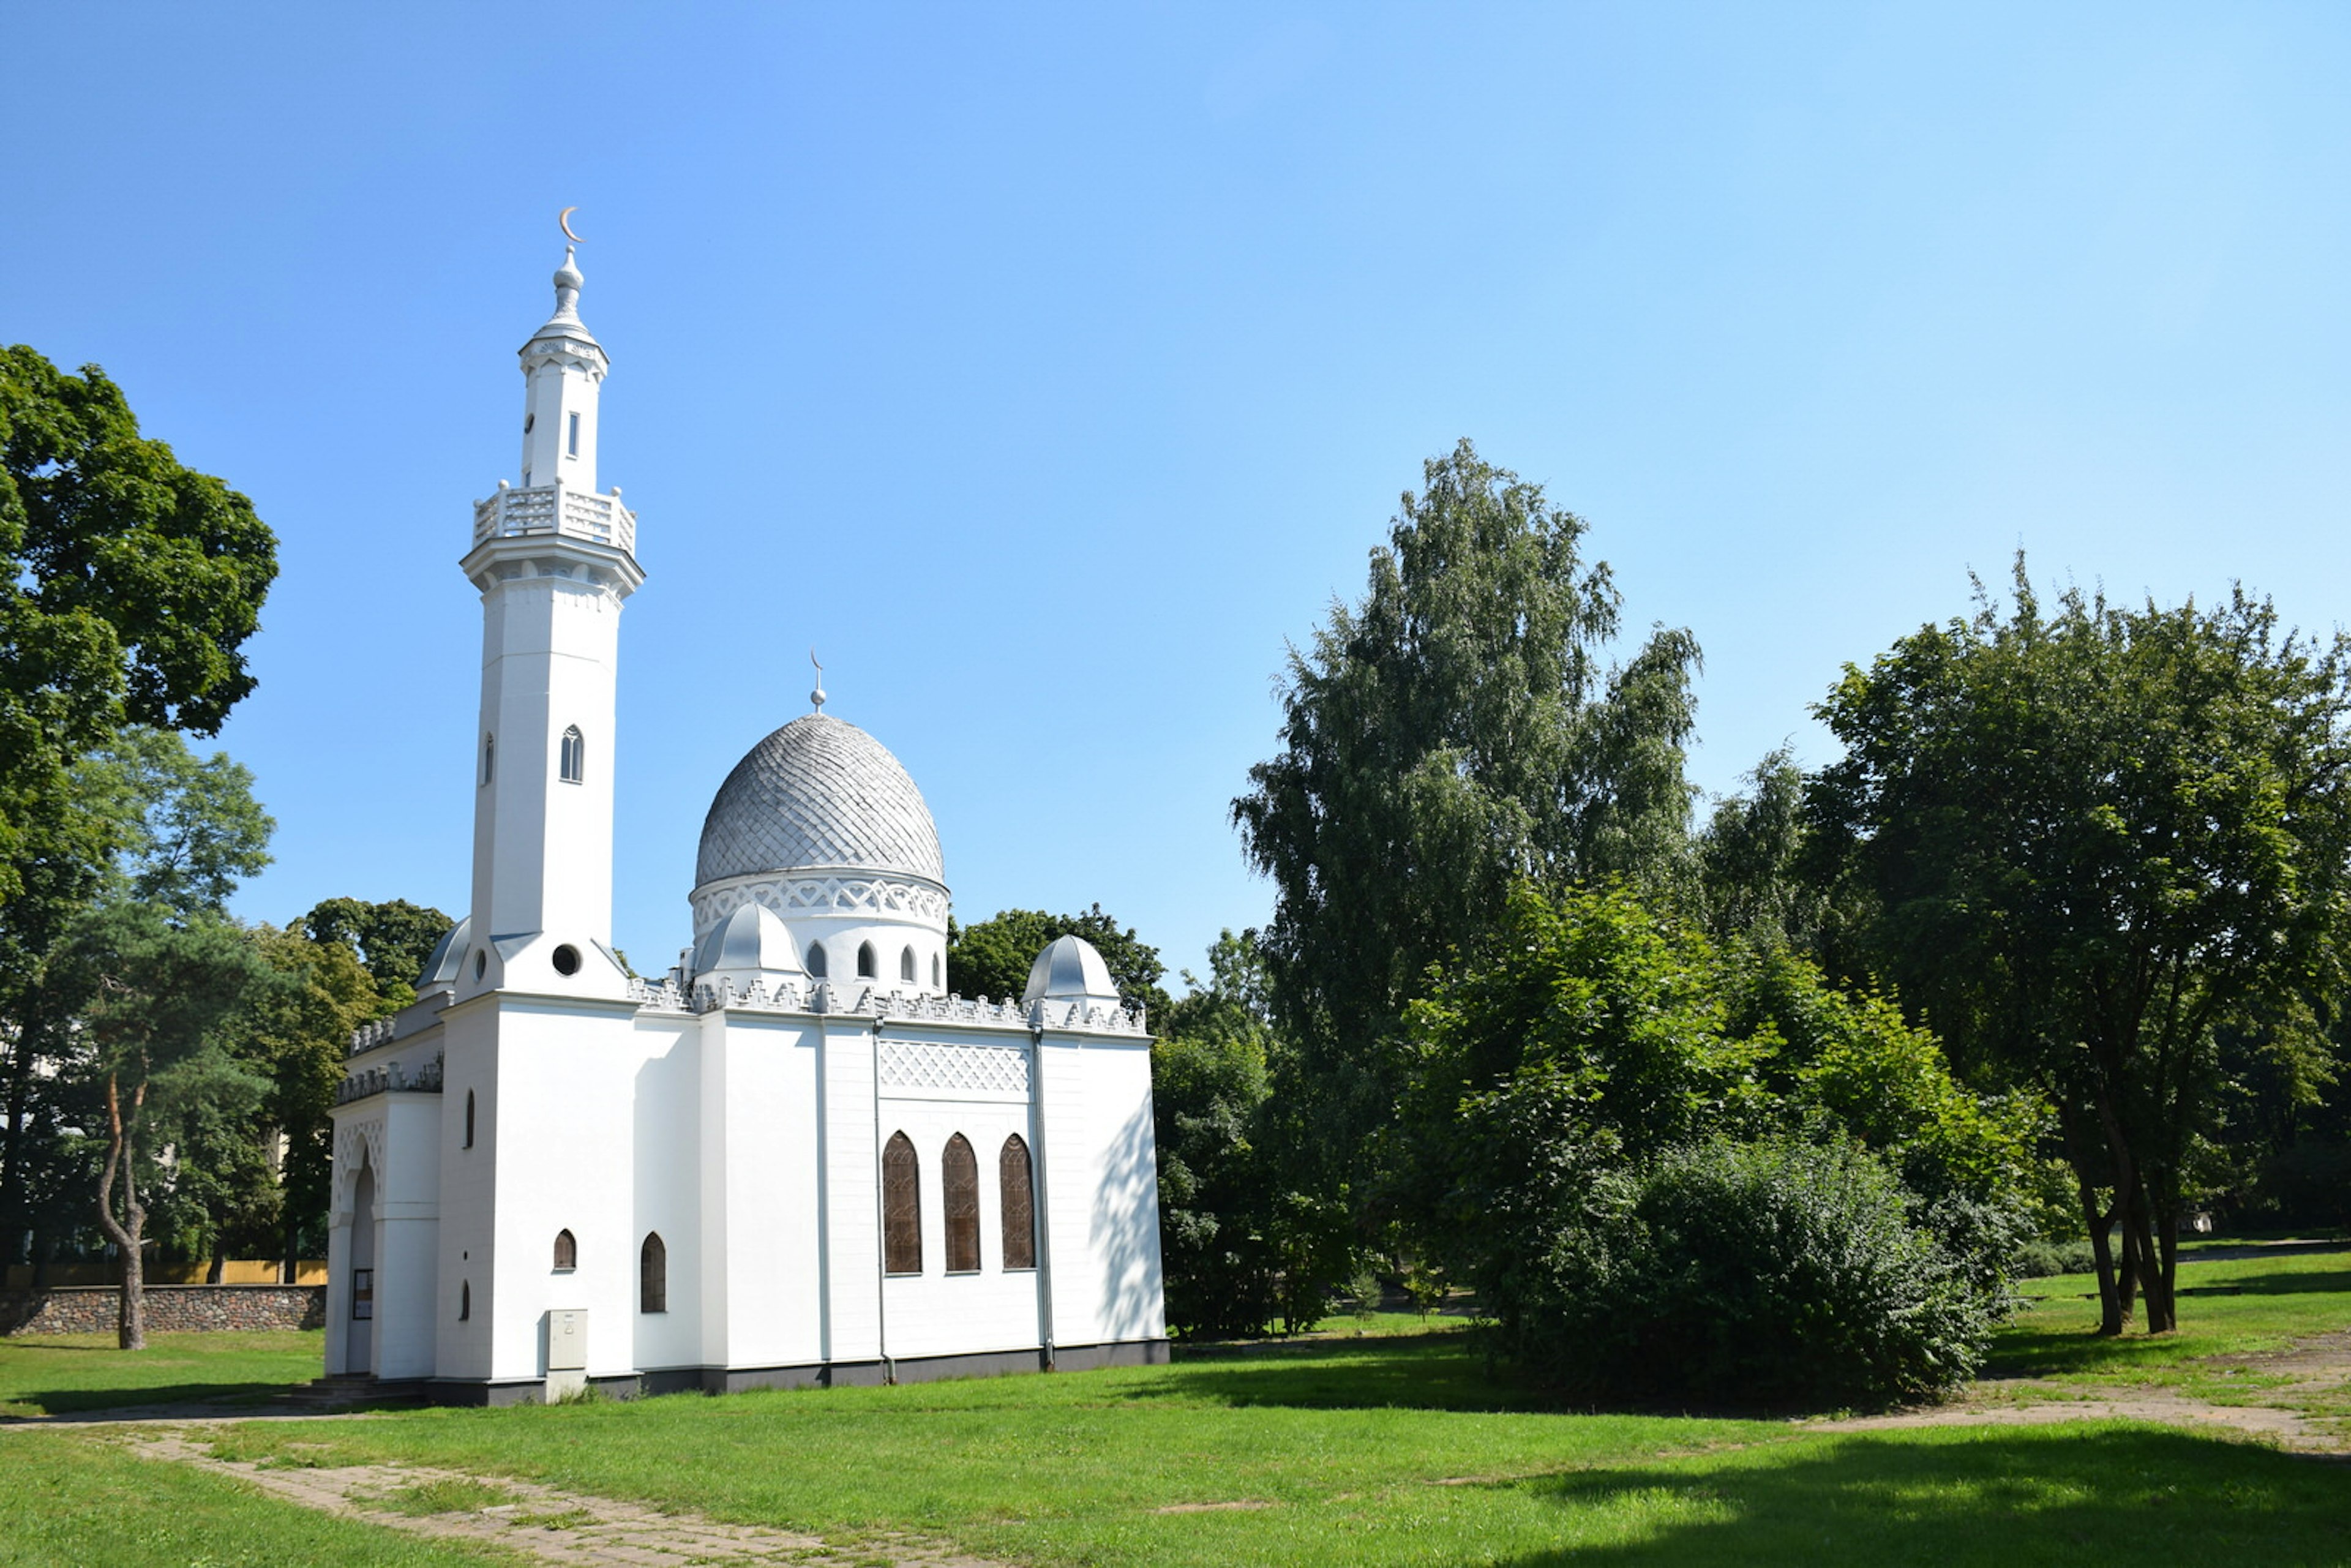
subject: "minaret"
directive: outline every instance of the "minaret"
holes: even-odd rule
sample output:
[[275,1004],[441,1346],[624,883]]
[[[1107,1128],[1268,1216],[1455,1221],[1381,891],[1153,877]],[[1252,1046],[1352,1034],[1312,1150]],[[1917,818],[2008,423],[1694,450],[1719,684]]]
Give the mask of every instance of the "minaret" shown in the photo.
[[485,617],[480,716],[472,763],[476,805],[469,953],[455,988],[459,998],[493,989],[623,997],[626,980],[610,951],[618,620],[623,601],[643,581],[634,553],[635,517],[621,506],[619,490],[595,491],[598,396],[609,359],[577,314],[582,278],[569,248],[554,279],[556,310],[519,351],[527,388],[519,487],[502,480],[494,497],[475,506],[474,546],[460,565],[482,593]]

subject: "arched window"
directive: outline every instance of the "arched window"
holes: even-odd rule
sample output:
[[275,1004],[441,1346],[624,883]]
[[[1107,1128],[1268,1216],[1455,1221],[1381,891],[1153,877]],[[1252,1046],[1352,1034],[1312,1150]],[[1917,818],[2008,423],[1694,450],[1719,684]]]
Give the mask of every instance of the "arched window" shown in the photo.
[[662,1313],[666,1312],[666,1247],[657,1233],[648,1233],[641,1250],[640,1312],[645,1313]]
[[1002,1245],[1002,1267],[1008,1270],[1035,1269],[1036,1260],[1032,1166],[1029,1149],[1023,1139],[1016,1134],[1007,1138],[999,1155],[999,1181]]
[[481,783],[486,786],[493,782],[495,775],[495,736],[486,734],[483,744],[481,779]]
[[893,1274],[919,1274],[922,1270],[922,1254],[918,1159],[914,1145],[902,1131],[892,1135],[883,1155],[883,1189],[885,1273]]
[[931,982],[934,991],[943,989],[942,958],[938,954],[933,954]]
[[979,1224],[976,1155],[967,1139],[959,1133],[952,1136],[944,1150],[942,1179],[946,1240],[946,1271],[950,1273],[977,1272],[980,1268]]
[[576,784],[584,782],[584,738],[577,726],[567,727],[561,738],[559,757],[559,776],[562,782]]
[[559,1271],[570,1271],[576,1269],[577,1251],[575,1237],[567,1228],[559,1231],[554,1242],[553,1252],[553,1269]]
[[467,1090],[464,1110],[463,1147],[467,1148],[474,1146],[475,1139],[475,1096],[473,1091]]
[[878,977],[878,961],[873,945],[870,942],[861,943],[857,961],[857,974],[860,978]]
[[828,965],[825,950],[820,943],[812,941],[808,949],[805,964],[806,972],[813,978],[822,978],[828,976]]
[[910,985],[917,981],[917,964],[914,948],[910,945],[904,949],[900,967],[900,978]]
[[470,1320],[470,1281],[461,1281],[460,1309],[457,1319],[462,1322]]

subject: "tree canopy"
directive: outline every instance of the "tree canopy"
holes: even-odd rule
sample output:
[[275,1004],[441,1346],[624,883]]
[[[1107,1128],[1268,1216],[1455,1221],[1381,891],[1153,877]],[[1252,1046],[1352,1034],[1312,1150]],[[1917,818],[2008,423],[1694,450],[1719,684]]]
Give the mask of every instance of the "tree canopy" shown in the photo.
[[1283,686],[1280,751],[1257,766],[1232,811],[1250,862],[1274,883],[1275,912],[1263,939],[1280,1021],[1297,1045],[1297,1094],[1315,1103],[1316,1148],[1343,1166],[1391,1120],[1406,1073],[1400,1020],[1431,966],[1489,932],[1521,879],[1551,890],[1612,873],[1659,887],[1680,877],[1690,800],[1681,750],[1692,728],[1698,649],[1687,632],[1662,629],[1613,670],[1604,658],[1619,628],[1620,600],[1606,566],[1584,560],[1585,523],[1514,474],[1485,462],[1467,441],[1425,465],[1423,490],[1405,495],[1360,602],[1336,604],[1308,648],[1291,648]]
[[166,444],[143,436],[121,392],[93,365],[74,376],[23,345],[0,350],[0,913],[27,890],[26,861],[78,850],[89,829],[71,806],[69,769],[126,722],[209,736],[254,684],[242,652],[277,570],[275,538],[246,499],[216,478],[183,466]]
[[[1980,586],[1973,617],[1920,628],[1864,669],[1852,666],[1818,712],[1847,750],[1810,789],[1816,855],[1870,902],[1866,956],[1936,1027],[1964,1071],[2044,1093],[2056,1108],[2099,1266],[2107,1331],[2119,1332],[2135,1287],[2145,1289],[2150,1330],[2173,1323],[2175,1229],[2217,1109],[2225,1035],[2284,1041],[2340,990],[2346,858],[2351,856],[2350,645],[2281,632],[2273,606],[2238,591],[2214,607],[2128,608],[2070,589],[2045,609],[2019,559],[2006,614]],[[2119,1262],[2106,1246],[2115,1225],[2124,1239]]]
[[963,996],[1019,998],[1023,995],[1034,960],[1045,946],[1061,936],[1073,935],[1087,940],[1100,952],[1125,1005],[1144,1008],[1147,1017],[1156,1018],[1169,1004],[1159,983],[1165,971],[1156,948],[1141,941],[1134,928],[1123,927],[1097,903],[1081,915],[1056,915],[1039,910],[1006,910],[969,926],[951,923],[946,965],[948,989]]

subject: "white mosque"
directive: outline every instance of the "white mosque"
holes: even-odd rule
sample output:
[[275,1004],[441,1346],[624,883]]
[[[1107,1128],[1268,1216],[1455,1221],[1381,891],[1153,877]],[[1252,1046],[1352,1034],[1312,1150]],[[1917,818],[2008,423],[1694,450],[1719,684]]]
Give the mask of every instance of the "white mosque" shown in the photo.
[[598,394],[609,360],[576,311],[582,277],[569,251],[555,277],[556,311],[519,351],[527,388],[519,480],[476,505],[465,572],[482,596],[484,630],[470,912],[433,955],[413,1007],[357,1034],[335,1120],[326,1371],[459,1403],[528,1402],[588,1385],[620,1394],[886,1380],[1161,1361],[1166,1354],[1147,1036],[1090,945],[1065,936],[1039,955],[1022,998],[965,999],[944,990],[949,895],[936,830],[917,786],[880,741],[816,706],[756,745],[718,788],[700,835],[688,954],[657,984],[629,975],[610,945],[616,665],[622,606],[641,583],[633,514],[597,485]]

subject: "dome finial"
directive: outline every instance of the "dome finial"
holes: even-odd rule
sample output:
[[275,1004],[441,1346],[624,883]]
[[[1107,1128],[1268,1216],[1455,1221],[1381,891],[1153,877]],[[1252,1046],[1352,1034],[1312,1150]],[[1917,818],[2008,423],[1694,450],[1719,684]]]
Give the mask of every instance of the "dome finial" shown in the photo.
[[815,710],[820,712],[827,699],[827,695],[822,686],[822,664],[818,661],[815,650],[811,647],[810,656],[816,672],[816,684],[810,695]]

